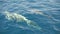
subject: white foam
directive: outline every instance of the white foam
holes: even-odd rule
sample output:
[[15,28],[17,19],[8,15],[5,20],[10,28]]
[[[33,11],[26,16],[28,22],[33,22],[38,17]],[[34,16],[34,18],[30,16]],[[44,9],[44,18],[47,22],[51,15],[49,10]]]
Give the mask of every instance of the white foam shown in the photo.
[[11,20],[15,19],[17,22],[23,21],[27,21],[26,22],[28,26],[39,30],[43,29],[34,22],[28,19],[20,14],[15,13],[11,13],[7,11],[3,13],[6,15],[6,19]]

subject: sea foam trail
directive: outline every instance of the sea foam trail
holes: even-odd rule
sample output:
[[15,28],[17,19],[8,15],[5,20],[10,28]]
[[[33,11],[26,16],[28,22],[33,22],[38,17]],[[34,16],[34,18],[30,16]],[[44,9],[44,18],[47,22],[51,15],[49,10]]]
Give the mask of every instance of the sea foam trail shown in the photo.
[[33,28],[39,30],[43,29],[39,26],[37,26],[39,25],[34,22],[28,19],[20,14],[15,13],[11,13],[7,11],[5,12],[4,13],[5,17],[6,15],[6,19],[11,20],[16,20],[18,24],[18,22],[20,22],[25,21],[30,28]]

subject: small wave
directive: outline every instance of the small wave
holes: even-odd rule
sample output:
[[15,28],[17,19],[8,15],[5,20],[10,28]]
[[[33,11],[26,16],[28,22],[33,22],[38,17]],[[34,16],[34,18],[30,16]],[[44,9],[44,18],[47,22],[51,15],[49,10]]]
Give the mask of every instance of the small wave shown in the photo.
[[[28,19],[20,14],[15,13],[11,13],[6,11],[7,12],[2,13],[5,14],[6,18],[6,19],[14,21],[12,20],[16,20],[18,24],[19,21],[19,23],[25,21],[27,25],[31,28],[38,29],[36,30],[40,30],[43,29],[39,26],[38,25],[38,24]],[[21,28],[23,28],[22,26]],[[19,27],[20,27],[20,26],[19,25]]]

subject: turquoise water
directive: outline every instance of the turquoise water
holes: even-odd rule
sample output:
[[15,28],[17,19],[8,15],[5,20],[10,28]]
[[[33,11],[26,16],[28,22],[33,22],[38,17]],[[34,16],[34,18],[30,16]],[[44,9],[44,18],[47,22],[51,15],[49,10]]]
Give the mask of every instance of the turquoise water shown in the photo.
[[[60,34],[60,0],[0,0],[0,34]],[[26,22],[24,18],[28,19],[26,20]],[[20,17],[22,16],[24,16],[25,17]],[[31,21],[31,25],[30,22],[29,21]],[[8,16],[9,16],[9,17],[8,18]],[[7,17],[7,18],[6,19],[6,17]],[[10,18],[10,19],[9,20],[9,18]],[[20,22],[20,20],[21,20],[21,21]],[[36,26],[36,27],[35,28],[35,26]],[[40,28],[41,28],[41,29],[40,30]],[[21,15],[21,16],[20,16],[20,15]]]

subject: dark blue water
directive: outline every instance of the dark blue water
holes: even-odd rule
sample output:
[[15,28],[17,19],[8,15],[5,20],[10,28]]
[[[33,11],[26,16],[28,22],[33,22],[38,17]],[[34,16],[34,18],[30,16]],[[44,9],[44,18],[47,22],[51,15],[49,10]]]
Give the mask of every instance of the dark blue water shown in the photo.
[[[0,34],[60,34],[60,0],[0,0]],[[25,18],[28,19],[28,22],[30,20],[33,21],[33,24],[31,24],[30,26],[27,24],[27,22],[24,21],[19,21],[18,23],[17,20],[20,20],[18,19],[14,16],[14,13],[19,14],[17,15],[18,18],[18,15],[21,15],[24,16]],[[38,27],[34,28],[34,26],[32,28],[31,25],[34,25],[35,23],[37,24],[35,26],[38,25],[40,28],[43,28],[40,30],[38,29]],[[12,14],[12,16],[14,16],[14,18],[11,18],[12,20],[7,19],[10,18],[8,17],[6,18],[6,16],[9,16],[10,14]],[[8,12],[9,13],[9,15],[6,13],[5,12]],[[11,16],[10,16],[11,17]],[[21,26],[21,27],[20,27]]]

